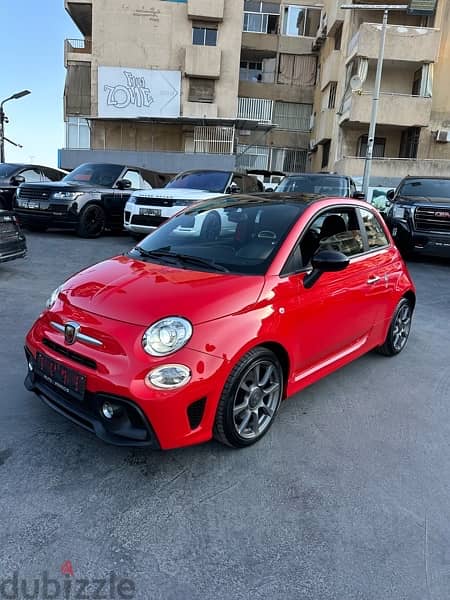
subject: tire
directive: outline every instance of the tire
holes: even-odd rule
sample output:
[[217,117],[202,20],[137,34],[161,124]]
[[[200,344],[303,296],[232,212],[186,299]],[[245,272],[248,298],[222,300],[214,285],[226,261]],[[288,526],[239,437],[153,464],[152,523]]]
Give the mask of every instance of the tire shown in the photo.
[[263,347],[257,347],[250,351],[240,359],[231,372],[224,386],[216,414],[214,429],[214,438],[223,444],[236,448],[246,447],[255,443],[265,435],[273,423],[281,401],[283,392],[283,373],[279,360],[273,352]]
[[81,212],[78,225],[76,231],[79,236],[85,238],[96,238],[102,235],[104,231],[106,222],[105,210],[98,204],[90,204],[85,206]]
[[43,224],[28,224],[24,226],[30,231],[35,232],[44,232],[47,230],[47,226]]
[[395,310],[388,332],[385,342],[380,347],[376,348],[379,353],[385,356],[393,356],[400,353],[405,347],[409,336],[413,312],[413,304],[411,300],[407,298],[402,298],[398,304]]
[[221,220],[219,214],[215,211],[211,211],[213,212],[208,213],[202,225],[200,233],[200,239],[208,241],[214,241],[219,237],[221,228]]

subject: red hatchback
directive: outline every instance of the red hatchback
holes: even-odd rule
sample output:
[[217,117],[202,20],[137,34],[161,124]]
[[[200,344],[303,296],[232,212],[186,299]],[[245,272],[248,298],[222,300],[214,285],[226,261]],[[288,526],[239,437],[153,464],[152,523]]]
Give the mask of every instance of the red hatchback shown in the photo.
[[288,199],[275,196],[262,198],[241,196],[223,197],[201,203],[171,219],[129,252],[93,266],[73,276],[54,291],[26,339],[28,370],[25,384],[55,410],[109,443],[166,449],[204,442],[214,437],[229,446],[240,447],[254,443],[266,433],[275,419],[281,400],[374,348],[389,356],[399,353],[407,343],[415,301],[415,288],[404,263],[377,211],[366,202],[346,198]]

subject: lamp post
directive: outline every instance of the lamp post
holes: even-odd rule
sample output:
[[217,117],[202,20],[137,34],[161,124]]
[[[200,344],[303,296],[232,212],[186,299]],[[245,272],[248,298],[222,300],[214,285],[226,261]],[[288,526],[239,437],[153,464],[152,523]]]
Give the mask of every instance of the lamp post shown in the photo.
[[4,163],[5,161],[4,143],[6,139],[4,135],[4,126],[6,119],[5,114],[3,110],[3,105],[7,102],[14,99],[18,99],[32,93],[28,90],[23,90],[18,92],[7,98],[0,103],[0,163]]
[[376,5],[352,4],[350,5],[342,5],[340,9],[363,10],[383,10],[383,17],[381,33],[381,38],[376,73],[374,88],[372,98],[372,106],[369,129],[366,153],[364,166],[363,185],[363,191],[367,199],[368,196],[368,190],[370,179],[377,118],[378,104],[380,96],[382,69],[383,65],[388,16],[389,11],[395,10],[398,11],[407,11],[410,5],[392,5],[384,4]]

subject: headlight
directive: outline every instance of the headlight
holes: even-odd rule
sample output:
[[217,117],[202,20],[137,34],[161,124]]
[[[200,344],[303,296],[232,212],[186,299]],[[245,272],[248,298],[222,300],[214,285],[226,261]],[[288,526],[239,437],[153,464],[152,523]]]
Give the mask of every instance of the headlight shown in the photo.
[[405,220],[408,218],[409,214],[409,207],[405,206],[399,205],[395,203],[393,206],[393,218],[402,219],[400,220]]
[[142,345],[145,352],[153,356],[164,356],[175,352],[186,344],[192,335],[192,325],[186,319],[179,317],[167,317],[153,324],[146,330],[142,339]]
[[80,194],[81,196],[81,192],[66,192],[60,191],[62,192],[57,192],[53,193],[52,198],[58,200],[75,200]]
[[62,290],[62,286],[58,286],[52,293],[51,295],[46,302],[46,308],[48,309],[52,308],[56,301],[61,290]]
[[127,204],[135,204],[136,200],[135,196],[133,195],[131,195],[128,199],[126,203]]
[[170,364],[155,368],[146,375],[145,382],[149,387],[155,387],[161,389],[175,389],[181,387],[189,382],[191,378],[191,372],[189,368],[183,365],[177,364]]

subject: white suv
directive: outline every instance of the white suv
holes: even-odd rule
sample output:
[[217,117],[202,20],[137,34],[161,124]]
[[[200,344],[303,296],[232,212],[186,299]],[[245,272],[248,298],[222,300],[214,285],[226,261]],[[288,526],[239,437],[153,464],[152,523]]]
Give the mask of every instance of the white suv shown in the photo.
[[238,193],[249,193],[261,191],[261,185],[255,177],[230,171],[202,170],[182,172],[169,182],[165,188],[146,190],[137,190],[131,195],[126,204],[124,212],[124,229],[135,235],[144,235],[149,233],[169,218],[188,206],[197,202],[214,198],[225,194]]

